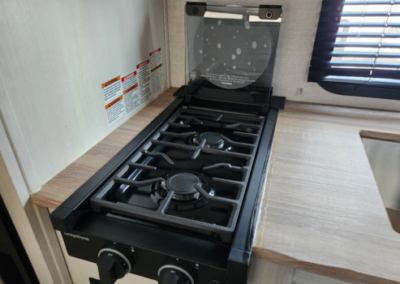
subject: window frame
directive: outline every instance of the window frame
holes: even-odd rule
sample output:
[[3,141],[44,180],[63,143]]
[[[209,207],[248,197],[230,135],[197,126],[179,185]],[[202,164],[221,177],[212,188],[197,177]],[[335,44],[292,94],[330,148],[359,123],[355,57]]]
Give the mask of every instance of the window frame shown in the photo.
[[[337,75],[331,73],[344,73],[340,76],[351,78],[352,76],[348,74],[350,69],[343,68],[343,70],[335,70],[335,72],[329,73],[330,69],[335,69],[330,66],[329,62],[334,56],[329,56],[335,49],[334,44],[338,38],[337,34],[340,26],[343,9],[346,4],[350,0],[323,0],[319,21],[308,74],[308,82],[313,82],[317,84],[327,91],[339,95],[376,98],[396,100],[400,100],[400,84],[396,85],[381,83],[373,83],[367,82],[363,83],[334,81],[330,81],[321,78]],[[383,5],[389,5],[391,1],[379,0],[371,0],[367,1],[356,1],[371,5],[371,2],[378,2]],[[354,69],[350,71],[353,73],[358,73],[362,74],[375,68],[371,67],[368,69]],[[394,0],[394,5],[400,5],[400,1]],[[380,72],[388,72],[383,69],[374,69]],[[361,78],[373,78],[368,76],[364,77],[360,75],[355,75]],[[327,66],[321,66],[319,62],[325,62]],[[315,59],[322,55],[324,59],[320,60]],[[320,45],[330,48],[324,50]],[[400,69],[391,71],[400,73]],[[398,57],[400,59],[400,51]],[[400,38],[400,36],[395,38]]]

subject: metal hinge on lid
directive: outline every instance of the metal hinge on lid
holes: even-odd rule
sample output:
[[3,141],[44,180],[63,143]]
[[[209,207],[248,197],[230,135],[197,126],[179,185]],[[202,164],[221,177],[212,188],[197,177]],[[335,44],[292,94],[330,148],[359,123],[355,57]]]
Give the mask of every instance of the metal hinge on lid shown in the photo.
[[[282,6],[274,5],[260,5],[258,9],[258,18],[265,20],[278,20],[281,16],[282,10]],[[186,2],[186,14],[189,16],[196,16],[203,17],[207,11],[218,12],[214,6],[207,7],[207,3],[203,2]],[[251,8],[236,6],[230,6],[234,9],[246,9],[247,14],[252,14],[257,13],[257,10],[254,11],[255,8]]]

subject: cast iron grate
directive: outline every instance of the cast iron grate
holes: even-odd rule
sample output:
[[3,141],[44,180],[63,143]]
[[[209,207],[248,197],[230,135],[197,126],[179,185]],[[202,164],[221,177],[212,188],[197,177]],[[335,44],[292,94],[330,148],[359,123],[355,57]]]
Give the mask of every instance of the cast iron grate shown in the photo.
[[[108,212],[182,228],[211,235],[217,235],[225,242],[230,242],[234,232],[246,191],[249,179],[264,123],[264,117],[248,117],[210,111],[181,108],[147,141],[143,145],[91,198],[91,208],[98,212]],[[115,197],[122,192],[130,192],[134,194],[151,195],[152,188],[156,184],[164,181],[164,174],[173,171],[186,171],[184,170],[197,172],[209,176],[213,183],[218,189],[215,194],[207,191],[201,186],[195,185],[201,199],[211,203],[215,211],[220,208],[229,208],[225,223],[221,224],[202,221],[169,214],[168,209],[172,206],[174,191],[170,190],[153,210],[139,204],[134,205],[124,202]],[[208,145],[206,139],[202,140],[196,145],[187,142],[200,131],[211,131],[220,133],[227,146],[223,149],[214,149]],[[230,195],[220,196],[218,192],[234,192]]]

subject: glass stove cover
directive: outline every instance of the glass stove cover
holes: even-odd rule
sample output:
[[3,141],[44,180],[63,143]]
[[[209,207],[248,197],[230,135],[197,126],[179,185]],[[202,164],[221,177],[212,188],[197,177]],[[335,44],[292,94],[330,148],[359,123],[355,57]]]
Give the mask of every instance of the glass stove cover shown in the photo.
[[207,6],[204,16],[192,16],[186,15],[186,81],[191,92],[203,87],[225,89],[242,89],[247,91],[269,89],[272,83],[272,77],[281,18],[273,20],[259,18],[259,8],[253,8],[234,6]]

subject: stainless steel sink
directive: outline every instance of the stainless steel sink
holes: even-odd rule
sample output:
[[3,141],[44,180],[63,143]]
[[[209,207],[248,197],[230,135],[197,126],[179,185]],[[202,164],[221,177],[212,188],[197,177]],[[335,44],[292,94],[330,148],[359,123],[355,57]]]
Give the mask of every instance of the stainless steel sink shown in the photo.
[[372,170],[381,195],[384,205],[386,209],[393,228],[396,232],[400,233],[400,143],[367,138],[362,138],[364,145]]

